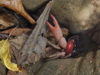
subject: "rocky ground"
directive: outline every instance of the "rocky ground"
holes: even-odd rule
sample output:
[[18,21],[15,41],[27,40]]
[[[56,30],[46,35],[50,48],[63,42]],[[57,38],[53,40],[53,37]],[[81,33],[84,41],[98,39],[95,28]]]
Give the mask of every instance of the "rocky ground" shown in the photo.
[[39,71],[36,72],[36,75],[48,75],[46,74],[51,75],[67,75],[65,74],[72,75],[99,75],[100,73],[100,69],[99,71],[100,67],[100,59],[99,61],[100,57],[100,50],[98,49],[94,49],[96,48],[92,49],[91,50],[91,51],[87,53],[83,56],[77,57],[79,58],[75,58],[61,59],[51,60],[42,65],[40,69],[39,70]]

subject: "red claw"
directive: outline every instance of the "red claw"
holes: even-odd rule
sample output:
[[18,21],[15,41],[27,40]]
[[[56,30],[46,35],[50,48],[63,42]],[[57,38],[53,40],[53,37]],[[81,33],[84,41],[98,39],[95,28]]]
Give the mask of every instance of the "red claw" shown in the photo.
[[53,20],[53,22],[55,26],[53,26],[47,21],[46,23],[52,32],[55,38],[58,42],[61,47],[65,49],[66,49],[66,44],[67,44],[66,40],[63,36],[61,28],[60,28],[58,23],[55,17],[51,14],[52,15],[50,15]]

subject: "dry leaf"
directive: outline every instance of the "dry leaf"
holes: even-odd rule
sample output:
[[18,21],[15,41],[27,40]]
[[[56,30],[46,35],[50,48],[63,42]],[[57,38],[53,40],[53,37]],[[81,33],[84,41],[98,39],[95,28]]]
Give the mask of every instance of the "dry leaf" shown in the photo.
[[25,42],[28,38],[28,35],[24,34],[21,35],[16,37],[17,38],[10,39],[10,44],[12,49],[12,46],[15,46],[18,51],[21,49]]
[[[19,57],[20,61],[18,61],[19,66],[21,63],[21,65],[30,64],[30,60],[32,60],[31,58],[33,57],[33,61],[34,59],[33,63],[37,62],[41,57],[45,57],[45,49],[47,41],[42,35],[42,34],[45,35],[45,31],[46,27],[45,29],[46,25],[45,24],[48,19],[49,14],[51,6],[52,6],[53,2],[54,1],[50,1],[46,6],[44,10],[40,16],[37,21],[37,24],[35,28],[32,32],[31,34],[25,43],[21,50],[19,54],[21,55]],[[34,58],[34,54],[31,53],[35,53],[36,55],[35,60]]]
[[14,72],[9,70],[7,74],[8,75],[27,75],[27,71],[24,69],[22,69],[21,72]]
[[31,31],[31,29],[27,28],[11,28],[13,29],[4,30],[6,31],[1,31],[0,33],[6,34],[10,34],[10,32],[12,36],[18,36],[24,33]]
[[20,71],[17,66],[17,64],[11,62],[11,58],[9,49],[10,49],[9,41],[7,40],[3,40],[1,41],[0,42],[0,58],[2,62],[9,70],[16,71]]
[[[8,27],[13,26],[15,21],[17,20],[10,14],[3,12],[4,13],[0,13],[0,29],[4,29]],[[9,17],[10,17],[10,18],[9,19]]]
[[10,69],[7,73],[7,75],[16,75],[16,72],[10,71]]
[[10,44],[10,52],[12,57],[12,61],[14,61],[18,63],[18,61],[22,60],[17,57],[19,57],[19,53],[24,44],[28,37],[29,36],[25,34],[21,34],[23,35],[18,36],[15,38],[9,40]]
[[0,6],[3,6],[13,10],[14,11],[20,14],[26,18],[30,23],[34,24],[35,22],[33,18],[29,16],[29,15],[25,10],[22,4],[21,0],[0,0]]
[[6,75],[6,68],[2,63],[0,59],[0,61],[0,75]]

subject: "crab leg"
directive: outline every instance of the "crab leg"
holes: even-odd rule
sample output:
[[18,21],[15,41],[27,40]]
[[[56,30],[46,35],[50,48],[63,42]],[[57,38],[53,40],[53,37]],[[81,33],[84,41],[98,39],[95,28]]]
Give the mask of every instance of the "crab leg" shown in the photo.
[[55,59],[60,57],[64,57],[65,56],[65,52],[57,52],[54,54],[47,57],[50,59]]
[[55,38],[58,42],[61,47],[65,49],[66,49],[67,43],[66,39],[63,37],[62,31],[55,17],[51,14],[52,15],[50,15],[53,20],[53,22],[55,26],[53,26],[47,21],[46,23],[52,32]]

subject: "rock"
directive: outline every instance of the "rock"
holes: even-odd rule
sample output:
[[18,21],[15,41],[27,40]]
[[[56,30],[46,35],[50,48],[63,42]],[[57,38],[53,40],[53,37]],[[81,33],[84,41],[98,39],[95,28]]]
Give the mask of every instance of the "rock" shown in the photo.
[[52,60],[45,63],[40,69],[37,73],[36,75],[100,75],[100,69],[99,71],[100,67],[100,59],[99,61],[100,57],[100,51],[98,48],[97,50],[94,48],[92,49],[88,52],[82,56],[77,58],[72,58],[62,59]]
[[26,67],[25,67],[27,71],[28,75],[36,75],[36,74],[40,69],[43,64],[44,66],[44,62],[42,62],[41,60],[39,61],[38,62],[34,64],[26,65]]
[[88,34],[91,38],[94,43],[99,44],[100,44],[100,34],[99,36],[100,32],[100,25],[97,25],[96,27],[89,31],[88,30]]
[[96,23],[97,25],[99,21],[98,15],[99,17],[100,15],[98,12],[100,12],[99,10],[100,8],[100,0],[94,0],[96,1],[92,0],[94,1],[90,0],[76,0],[78,1],[74,0],[54,0],[54,4],[52,8],[52,13],[54,13],[60,24],[61,23],[63,25],[64,25],[70,28],[70,31],[73,33],[78,33],[82,31],[82,32],[90,29],[94,27]]
[[41,6],[41,5],[47,1],[48,0],[22,0],[22,2],[26,9],[30,10],[34,10]]
[[100,34],[99,36],[100,32],[100,31],[96,32],[95,33],[92,38],[92,39],[95,43],[100,44]]

